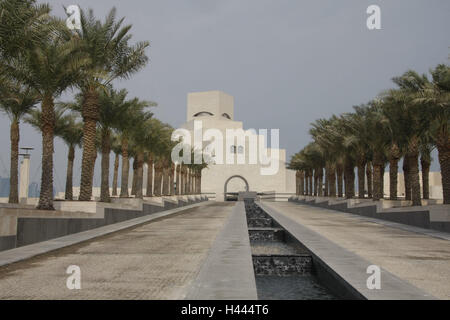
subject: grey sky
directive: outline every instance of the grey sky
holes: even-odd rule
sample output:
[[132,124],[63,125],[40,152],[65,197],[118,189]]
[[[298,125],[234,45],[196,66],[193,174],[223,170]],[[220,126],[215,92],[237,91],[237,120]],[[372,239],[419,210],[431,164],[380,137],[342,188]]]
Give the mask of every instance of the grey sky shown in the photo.
[[[55,15],[64,16],[62,5],[78,4],[83,8],[92,7],[97,17],[104,17],[111,7],[116,6],[119,16],[126,16],[126,22],[133,24],[132,32],[135,40],[149,40],[152,44],[148,52],[150,64],[130,80],[118,83],[117,88],[126,87],[132,95],[158,102],[159,106],[155,111],[156,116],[176,127],[186,120],[186,94],[191,91],[222,90],[235,97],[235,119],[243,121],[246,128],[280,128],[280,145],[291,155],[303,147],[310,139],[308,134],[309,124],[316,119],[352,110],[352,105],[366,102],[383,90],[392,87],[391,78],[409,69],[424,73],[439,63],[448,63],[450,41],[450,0],[399,0],[393,1],[339,0],[278,1],[258,0],[186,0],[182,1],[104,0],[53,0],[49,2]],[[21,146],[32,146],[37,149],[33,152],[31,175],[32,181],[40,181],[39,165],[41,154],[40,134],[23,124],[21,135]],[[9,170],[9,120],[4,116],[0,116],[0,142],[2,146],[0,175],[5,176]],[[55,150],[56,177],[55,186],[62,191],[64,184],[67,148],[57,139]],[[380,5],[382,13],[382,30],[369,31],[366,26],[366,8],[371,4]],[[74,180],[78,185],[80,160],[78,151]],[[95,182],[99,184],[99,162]],[[431,169],[439,170],[436,162]]]

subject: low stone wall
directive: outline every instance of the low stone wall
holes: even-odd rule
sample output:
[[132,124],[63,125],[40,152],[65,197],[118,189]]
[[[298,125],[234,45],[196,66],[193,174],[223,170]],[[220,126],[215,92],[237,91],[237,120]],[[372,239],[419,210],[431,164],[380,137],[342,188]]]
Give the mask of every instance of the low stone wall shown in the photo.
[[413,226],[423,228],[446,232],[450,232],[450,205],[436,204],[432,204],[419,207],[408,206],[409,203],[401,200],[397,201],[385,200],[377,201],[373,201],[369,199],[350,199],[318,197],[302,196],[291,197],[288,201],[298,203],[355,214],[367,217],[379,219]]
[[[108,204],[103,204],[95,202],[84,203],[70,202],[58,203],[55,207],[65,209],[64,211],[54,211],[50,212],[32,209],[10,208],[0,208],[0,251],[6,250],[56,238],[132,219],[208,200],[205,196],[181,196],[179,197],[171,197],[147,200],[133,199],[113,199],[112,203]],[[87,212],[74,211],[70,212],[65,210],[83,210],[83,207]]]

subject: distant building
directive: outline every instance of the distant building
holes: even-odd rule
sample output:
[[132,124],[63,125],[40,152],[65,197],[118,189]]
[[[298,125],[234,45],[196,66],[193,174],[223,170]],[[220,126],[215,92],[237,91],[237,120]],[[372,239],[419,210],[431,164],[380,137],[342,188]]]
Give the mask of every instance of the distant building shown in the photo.
[[223,138],[209,138],[201,144],[203,148],[215,140],[224,149],[212,151],[212,158],[221,154],[224,158],[228,151],[233,156],[243,155],[245,163],[238,163],[235,159],[232,164],[227,162],[211,164],[202,171],[201,192],[215,194],[218,201],[226,200],[228,194],[244,191],[254,191],[261,193],[274,192],[284,194],[295,194],[295,171],[286,169],[286,151],[282,149],[268,148],[258,145],[257,152],[252,152],[258,157],[261,153],[273,156],[272,161],[278,169],[275,173],[266,175],[262,174],[262,168],[268,168],[268,164],[263,164],[260,157],[254,162],[249,161],[251,148],[250,140],[259,141],[262,137],[260,133],[245,131],[246,135],[244,141],[225,141],[227,130],[239,131],[244,130],[242,122],[234,120],[234,98],[221,91],[209,91],[205,92],[188,93],[187,110],[187,122],[181,126],[191,133],[191,143],[194,144],[193,139],[196,133],[195,123],[201,123],[202,130],[214,129],[221,132]]
[[29,186],[29,198],[38,198],[40,194],[40,189],[39,184],[35,182],[31,182]]
[[10,187],[10,180],[11,179],[7,178],[0,177],[0,198],[7,197],[9,197]]

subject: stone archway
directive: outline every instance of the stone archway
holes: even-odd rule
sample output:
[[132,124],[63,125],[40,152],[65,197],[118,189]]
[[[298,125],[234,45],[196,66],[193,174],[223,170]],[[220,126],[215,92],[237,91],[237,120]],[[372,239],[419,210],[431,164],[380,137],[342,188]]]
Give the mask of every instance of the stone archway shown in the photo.
[[234,178],[238,178],[244,181],[245,185],[245,191],[248,192],[249,190],[249,185],[246,179],[240,175],[234,175],[230,177],[225,181],[224,188],[224,201],[228,200],[227,199],[227,188],[229,181],[233,179]]

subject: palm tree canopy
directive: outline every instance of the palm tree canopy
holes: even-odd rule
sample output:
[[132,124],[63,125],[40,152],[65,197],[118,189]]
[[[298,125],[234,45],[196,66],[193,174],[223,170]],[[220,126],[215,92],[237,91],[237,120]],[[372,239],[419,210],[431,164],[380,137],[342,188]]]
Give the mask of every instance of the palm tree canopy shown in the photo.
[[46,34],[48,34],[53,30],[48,23],[50,8],[48,4],[36,4],[36,0],[2,0],[0,3],[0,60],[6,60],[15,57],[23,52],[28,48],[44,39]]
[[149,42],[138,42],[133,45],[128,44],[132,37],[129,33],[132,26],[130,25],[123,26],[124,18],[116,19],[116,9],[112,8],[104,22],[96,19],[91,8],[87,11],[81,10],[80,14],[81,30],[77,30],[77,38],[83,42],[83,47],[90,60],[88,65],[83,68],[84,76],[79,82],[79,86],[83,91],[108,85],[115,79],[120,78],[127,78],[132,74],[136,72],[146,65],[148,58],[145,53],[145,49],[149,46]]
[[0,86],[0,108],[3,112],[7,114],[10,119],[16,121],[18,120],[31,111],[40,100],[38,95],[32,88],[24,86],[17,82],[11,82],[7,83],[3,82],[3,86]]
[[82,67],[86,65],[89,61],[83,50],[80,40],[72,36],[69,31],[65,26],[63,20],[55,18],[51,18],[48,23],[54,26],[55,30],[48,38],[41,41],[36,44],[30,49],[23,52],[22,56],[7,63],[2,66],[5,71],[17,80],[34,89],[43,97],[47,95],[57,96],[70,87],[74,85],[82,76]]

